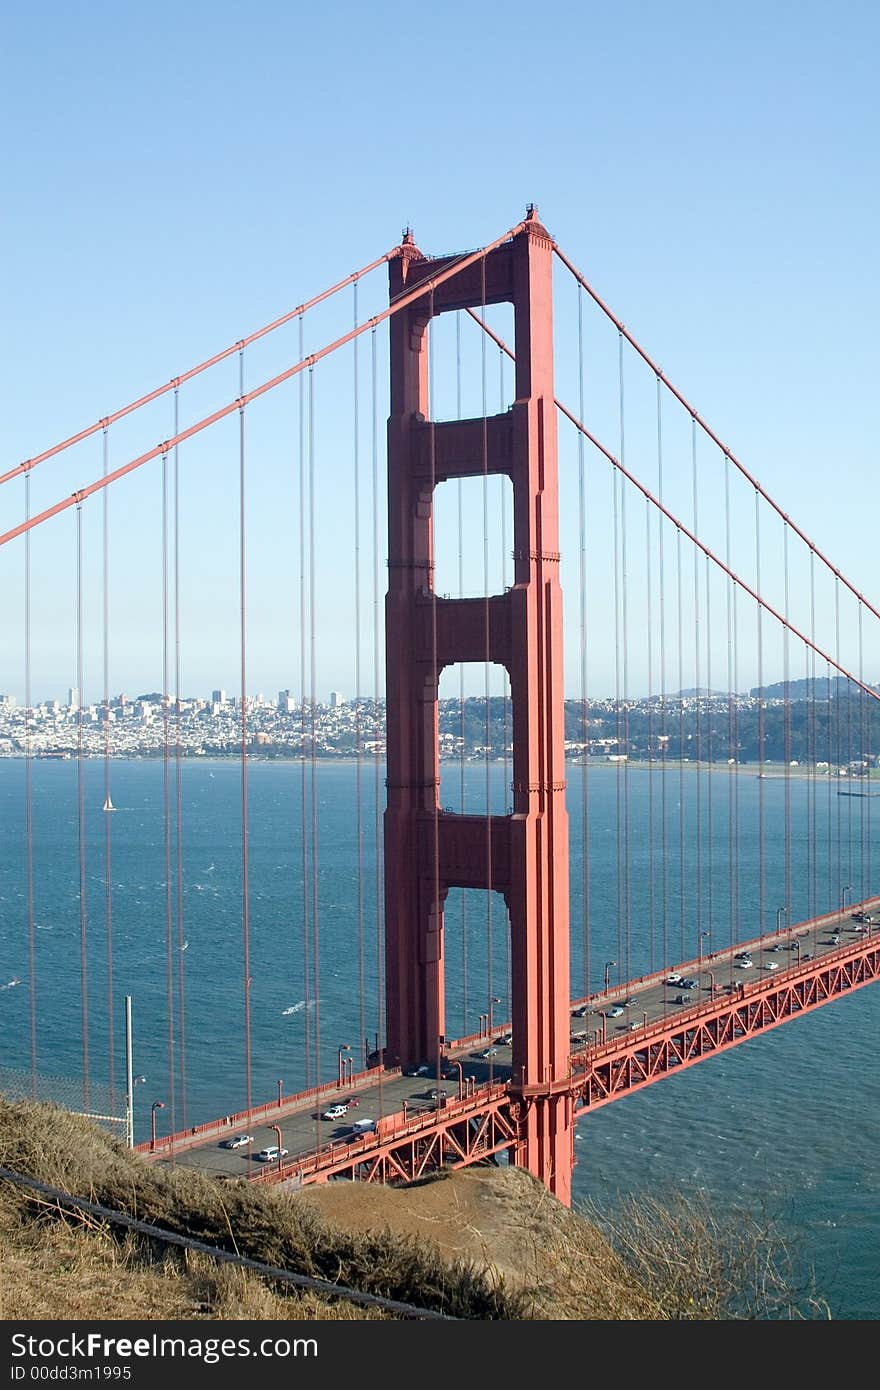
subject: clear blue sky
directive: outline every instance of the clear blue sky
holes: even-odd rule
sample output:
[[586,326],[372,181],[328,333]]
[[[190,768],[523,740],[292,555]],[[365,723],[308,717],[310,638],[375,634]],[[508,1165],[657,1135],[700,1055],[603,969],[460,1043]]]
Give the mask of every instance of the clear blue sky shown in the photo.
[[[427,253],[477,246],[517,222],[530,201],[569,256],[762,483],[870,598],[880,592],[873,532],[877,503],[880,138],[876,69],[880,13],[873,2],[741,4],[724,10],[696,3],[445,4],[420,10],[386,3],[303,6],[274,1],[72,6],[50,1],[4,14],[2,277],[5,469],[240,337],[396,243],[406,223]],[[227,492],[203,482],[200,518],[189,517],[184,693],[238,686],[235,643],[217,655],[193,598],[200,574],[217,589],[224,630],[234,632],[235,452],[226,431]],[[73,681],[71,521],[33,549],[43,588],[35,600],[34,695],[61,695]],[[113,689],[158,685],[155,630],[140,655],[130,630],[156,618],[157,585],[136,559],[121,582],[129,540],[114,530]],[[259,637],[261,597],[273,584],[269,543],[254,542],[254,691],[297,685],[300,648],[290,570],[277,579],[291,603],[291,645],[286,655]],[[352,693],[351,641],[320,617],[319,698],[333,685]],[[47,462],[35,499],[63,496],[101,470],[96,442],[68,471]],[[4,612],[0,686],[22,695],[20,613]],[[21,517],[23,492],[17,481],[0,494],[2,528]],[[324,504],[317,509],[323,553],[339,543],[338,517]],[[113,501],[114,525],[136,527],[140,495],[133,484],[129,500]],[[15,595],[21,547],[0,562],[0,584]],[[99,641],[85,653],[92,695],[99,694]],[[167,415],[148,430],[143,448],[169,434]],[[880,674],[875,624],[870,631],[872,680]],[[221,514],[231,534],[218,550],[213,538]],[[612,680],[607,650],[596,648],[595,664]],[[229,366],[224,398],[237,393]],[[363,685],[373,680],[365,647]],[[211,573],[212,554],[228,584]],[[94,620],[97,587],[87,591]]]

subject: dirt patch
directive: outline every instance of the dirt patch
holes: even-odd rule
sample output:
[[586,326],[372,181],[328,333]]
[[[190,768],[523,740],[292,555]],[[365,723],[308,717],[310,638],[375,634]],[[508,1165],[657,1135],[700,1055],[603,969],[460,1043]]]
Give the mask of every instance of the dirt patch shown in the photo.
[[445,1261],[466,1260],[487,1268],[494,1278],[513,1288],[528,1290],[536,1316],[560,1318],[657,1316],[648,1300],[595,1227],[560,1202],[523,1168],[473,1167],[446,1173],[435,1179],[401,1188],[341,1181],[304,1188],[294,1199],[318,1212],[330,1224],[349,1231],[397,1234],[431,1243]]

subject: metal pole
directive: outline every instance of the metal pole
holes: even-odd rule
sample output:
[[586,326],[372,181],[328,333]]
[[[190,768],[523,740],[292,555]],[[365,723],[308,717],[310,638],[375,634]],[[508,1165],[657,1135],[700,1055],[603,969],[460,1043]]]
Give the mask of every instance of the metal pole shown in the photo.
[[129,1148],[134,1148],[133,1097],[133,1067],[132,1044],[132,1014],[131,1010],[132,1000],[130,995],[125,995],[126,1060],[126,1078],[127,1082],[126,1103],[126,1141]]

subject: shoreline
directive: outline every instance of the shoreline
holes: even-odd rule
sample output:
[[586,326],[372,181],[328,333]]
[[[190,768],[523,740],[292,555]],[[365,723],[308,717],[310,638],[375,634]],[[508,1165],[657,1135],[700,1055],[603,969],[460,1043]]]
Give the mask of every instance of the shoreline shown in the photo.
[[[869,795],[868,788],[880,781],[880,769],[872,769],[866,778],[833,776],[828,768],[819,769],[802,764],[793,769],[778,763],[737,763],[697,761],[632,759],[616,762],[603,759],[589,760],[566,758],[566,767],[627,774],[630,770],[668,775],[688,773],[751,777],[767,781],[827,781],[852,794]],[[376,763],[384,764],[384,756],[378,760],[372,753],[363,753],[359,759],[354,753],[316,755],[316,762],[325,765],[349,764],[375,768]],[[77,763],[77,752],[30,755],[15,753],[0,755],[0,762]],[[241,752],[200,754],[181,752],[181,764],[241,764]],[[164,761],[164,749],[149,753],[110,753],[110,763],[158,763]],[[258,753],[247,753],[248,764],[295,764],[312,761],[298,754],[269,756]],[[103,752],[83,752],[83,761],[101,763],[106,759]],[[512,755],[505,758],[496,755],[487,760],[494,765],[512,764]],[[486,761],[484,757],[465,757],[464,764],[483,767]],[[440,757],[440,766],[460,765],[461,760],[457,757]],[[170,760],[177,761],[175,750],[169,750]]]

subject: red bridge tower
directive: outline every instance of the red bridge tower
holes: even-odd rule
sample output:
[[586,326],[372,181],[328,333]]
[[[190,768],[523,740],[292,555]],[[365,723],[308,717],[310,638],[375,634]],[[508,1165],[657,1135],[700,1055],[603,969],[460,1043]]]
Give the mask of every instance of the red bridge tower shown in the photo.
[[[387,804],[385,822],[387,1061],[402,1064],[437,1056],[444,1030],[443,904],[450,886],[502,891],[510,914],[514,1098],[519,1116],[519,1142],[512,1156],[569,1204],[573,1146],[572,1101],[569,1094],[570,1032],[568,825],[565,804],[562,620],[558,543],[557,439],[553,373],[552,241],[532,208],[517,233],[436,287],[430,280],[457,257],[426,259],[408,237],[390,268],[391,298],[425,283],[425,294],[391,319],[391,412],[388,424],[389,586],[386,601],[387,718]],[[513,726],[513,808],[510,816],[475,816],[446,813],[439,806],[438,681],[444,665],[487,660],[505,665],[510,676]],[[515,316],[516,400],[504,415],[440,423],[429,420],[427,324],[433,314],[511,301]],[[433,507],[435,486],[448,479],[482,476],[485,472],[510,476],[514,502],[514,583],[506,593],[486,599],[438,599],[434,592]]]

